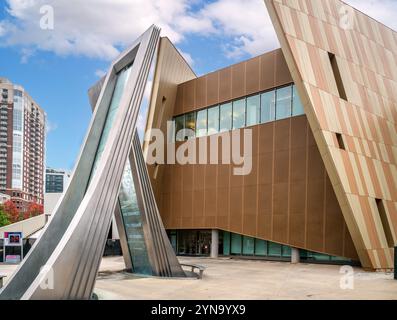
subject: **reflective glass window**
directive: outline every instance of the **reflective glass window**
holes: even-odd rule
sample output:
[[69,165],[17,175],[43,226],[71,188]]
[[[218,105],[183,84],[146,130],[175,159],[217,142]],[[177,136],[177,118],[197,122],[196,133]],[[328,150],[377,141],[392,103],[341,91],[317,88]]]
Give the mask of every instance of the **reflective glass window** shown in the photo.
[[207,109],[205,109],[197,112],[196,129],[196,136],[198,137],[202,137],[207,135]]
[[254,255],[255,245],[255,239],[250,237],[244,236],[243,239],[243,254],[246,255]]
[[233,102],[233,129],[237,129],[241,128],[245,126],[245,113],[246,101],[245,99],[241,99]]
[[294,84],[293,87],[293,104],[292,115],[295,116],[303,115],[304,113],[304,111],[302,103],[298,93],[297,88]]
[[185,140],[190,139],[195,137],[195,133],[196,123],[195,124],[196,118],[196,113],[194,112],[192,112],[185,115],[185,130],[184,137],[185,135]]
[[230,255],[230,233],[228,232],[223,232],[223,255]]
[[262,256],[266,256],[267,254],[267,242],[264,240],[256,239],[255,242],[255,255]]
[[261,94],[261,123],[265,123],[270,122],[275,120],[275,90]]
[[227,103],[220,106],[220,132],[228,131],[231,130],[232,126],[232,105],[231,103]]
[[219,132],[219,106],[217,106],[208,109],[208,135],[210,135],[215,134]]
[[234,254],[241,255],[242,251],[241,245],[242,239],[241,235],[232,233],[231,236],[231,254]]
[[246,126],[250,126],[255,125],[259,123],[260,109],[260,97],[259,95],[255,95],[247,98],[247,105],[246,118],[247,116],[246,122]]
[[277,97],[276,102],[276,120],[279,120],[291,117],[292,92],[292,86],[288,86],[283,88],[277,89],[276,94]]
[[182,131],[184,128],[185,124],[184,115],[183,115],[175,118],[175,127],[176,141],[184,141],[183,133]]
[[282,256],[285,257],[291,257],[291,247],[287,246],[284,246],[283,244],[282,249]]
[[269,242],[268,245],[268,252],[269,256],[277,257],[281,257],[282,253],[282,246],[279,244],[271,242]]

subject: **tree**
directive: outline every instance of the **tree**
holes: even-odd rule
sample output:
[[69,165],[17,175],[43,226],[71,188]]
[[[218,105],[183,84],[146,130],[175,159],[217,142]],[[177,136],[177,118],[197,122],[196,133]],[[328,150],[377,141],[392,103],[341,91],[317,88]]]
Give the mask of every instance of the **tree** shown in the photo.
[[4,209],[3,205],[0,205],[0,227],[6,226],[6,225],[10,224],[10,222],[7,215],[4,211]]
[[44,213],[44,210],[42,205],[35,203],[30,203],[28,209],[25,213],[23,217],[25,219],[31,218],[39,215]]
[[20,215],[15,205],[11,200],[8,200],[4,203],[3,208],[4,206],[4,211],[6,214],[10,222],[13,223],[18,222],[20,219]]

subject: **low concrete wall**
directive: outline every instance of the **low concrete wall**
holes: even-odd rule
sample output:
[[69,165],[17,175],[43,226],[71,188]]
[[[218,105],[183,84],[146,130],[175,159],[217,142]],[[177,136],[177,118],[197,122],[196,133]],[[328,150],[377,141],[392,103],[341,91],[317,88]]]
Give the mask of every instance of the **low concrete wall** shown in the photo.
[[24,238],[28,237],[41,229],[45,226],[46,220],[45,214],[43,214],[38,216],[18,222],[4,227],[0,228],[0,238],[4,238],[4,233],[7,232],[22,232]]

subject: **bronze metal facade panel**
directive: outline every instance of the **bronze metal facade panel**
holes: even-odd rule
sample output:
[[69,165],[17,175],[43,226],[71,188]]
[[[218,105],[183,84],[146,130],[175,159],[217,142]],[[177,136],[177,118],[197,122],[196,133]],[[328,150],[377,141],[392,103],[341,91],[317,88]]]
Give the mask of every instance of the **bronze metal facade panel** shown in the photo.
[[[318,252],[354,259],[358,258],[350,237],[340,208],[305,115],[284,120],[253,126],[253,144],[252,173],[246,176],[234,176],[231,165],[165,165],[163,186],[160,191],[161,203],[160,210],[166,229],[192,229],[215,228]],[[199,139],[207,139],[209,145],[209,136]]]
[[275,77],[277,68],[275,63],[276,55],[281,53],[280,52],[282,51],[274,51],[264,55],[260,56],[260,90],[268,90],[276,86],[276,84]]
[[[344,234],[344,252],[353,252],[350,245],[345,243],[352,238],[363,266],[372,269],[386,269],[393,268],[393,252],[385,234],[392,234],[393,245],[397,244],[397,195],[396,191],[397,181],[397,75],[396,67],[397,47],[397,33],[366,15],[338,0],[264,0],[268,9],[280,41],[289,69],[298,88],[317,145],[348,227]],[[325,245],[327,250],[338,250],[337,235],[327,228],[336,229],[341,223],[333,214],[339,210],[325,206],[325,221],[329,221],[330,225],[324,229],[331,242]],[[382,221],[378,205],[381,200],[385,208],[387,218]],[[315,151],[311,151],[311,156],[318,170],[321,166]],[[313,243],[320,240],[320,235],[309,232]],[[320,215],[313,219],[313,225],[321,226]],[[342,17],[340,13],[348,8],[351,16]],[[308,186],[312,193],[320,192],[310,185],[316,182],[310,182]],[[325,192],[326,199],[332,199],[333,196]],[[348,24],[344,23],[343,18],[348,18]],[[327,182],[326,190],[330,187]]]
[[246,62],[246,86],[245,86],[247,94],[251,94],[255,93],[259,91],[260,77],[260,57],[256,57],[256,58],[250,60]]
[[[161,38],[157,58],[156,68],[154,76],[149,109],[146,127],[146,132],[149,132],[151,128],[159,128],[162,132],[166,132],[167,128],[167,121],[171,120],[174,112],[180,108],[178,112],[183,113],[183,90],[177,90],[178,85],[197,77],[180,54],[175,48],[168,38]],[[148,170],[157,203],[161,200],[158,198],[159,190],[163,187],[162,183],[163,179],[163,166],[160,165],[156,170],[156,166],[148,166]],[[146,140],[143,145],[144,155],[147,153],[148,143]],[[171,206],[170,200],[166,205]],[[154,180],[155,171],[157,172]]]
[[208,74],[188,82],[182,83],[178,86],[178,89],[174,111],[174,116],[213,105],[220,104],[235,99],[256,93],[260,91],[270,90],[276,87],[292,83],[293,81],[289,71],[281,49],[279,49],[251,59]]
[[232,69],[229,68],[219,71],[219,100],[220,102],[227,101],[232,99],[232,83],[231,70]]
[[[212,73],[205,76],[207,85],[206,90],[207,95],[206,93],[207,98],[206,102],[206,106],[217,103],[217,102],[219,98],[219,74],[217,73]],[[196,109],[200,107],[201,106],[196,105]]]
[[231,67],[232,69],[232,99],[235,99],[240,97],[246,95],[245,85],[246,71],[246,63],[240,63]]

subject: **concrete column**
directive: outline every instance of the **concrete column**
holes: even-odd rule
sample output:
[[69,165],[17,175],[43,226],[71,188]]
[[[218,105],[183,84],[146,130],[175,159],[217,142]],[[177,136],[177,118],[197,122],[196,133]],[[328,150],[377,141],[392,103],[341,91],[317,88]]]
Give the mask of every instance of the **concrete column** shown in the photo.
[[211,245],[211,258],[218,258],[219,239],[219,231],[215,229],[212,230]]
[[296,264],[300,262],[300,250],[296,248],[291,248],[291,262],[292,264]]

